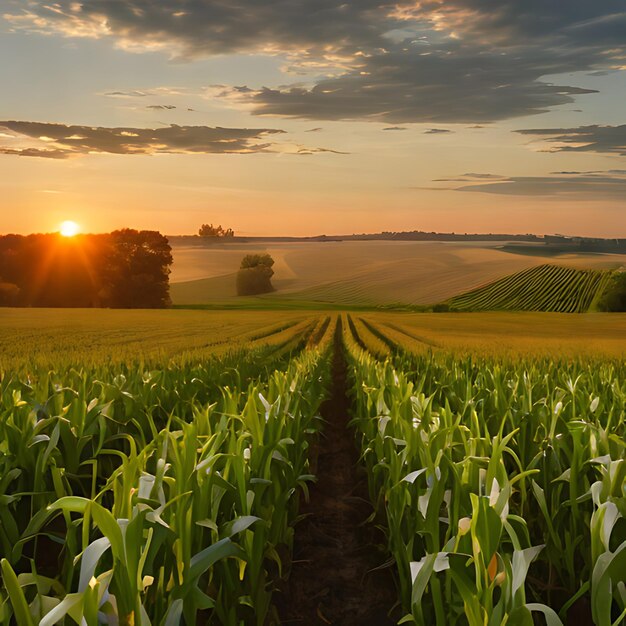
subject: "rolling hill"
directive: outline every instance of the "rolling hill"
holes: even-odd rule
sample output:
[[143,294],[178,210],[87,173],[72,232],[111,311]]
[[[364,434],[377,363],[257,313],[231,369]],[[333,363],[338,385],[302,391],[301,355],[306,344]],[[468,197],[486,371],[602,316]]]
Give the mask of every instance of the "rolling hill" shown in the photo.
[[[515,273],[534,268],[548,262],[579,269],[611,269],[626,264],[626,255],[580,254],[561,255],[556,258],[537,255],[515,254],[503,250],[501,243],[487,242],[338,241],[334,242],[270,242],[217,244],[201,247],[173,247],[174,263],[171,278],[171,294],[175,305],[269,306],[282,308],[331,305],[373,307],[397,305],[432,305]],[[273,283],[277,291],[260,297],[237,297],[235,290],[235,276],[243,255],[266,251],[275,259]]]

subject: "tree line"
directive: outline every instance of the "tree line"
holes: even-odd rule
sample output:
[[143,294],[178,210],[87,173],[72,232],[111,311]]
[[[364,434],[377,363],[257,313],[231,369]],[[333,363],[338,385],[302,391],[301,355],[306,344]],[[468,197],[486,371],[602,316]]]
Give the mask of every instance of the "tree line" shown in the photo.
[[168,239],[156,231],[124,229],[107,234],[86,235],[64,238],[57,234],[10,235],[0,236],[0,306],[58,307],[164,308],[170,305],[169,284],[170,267],[173,261]]

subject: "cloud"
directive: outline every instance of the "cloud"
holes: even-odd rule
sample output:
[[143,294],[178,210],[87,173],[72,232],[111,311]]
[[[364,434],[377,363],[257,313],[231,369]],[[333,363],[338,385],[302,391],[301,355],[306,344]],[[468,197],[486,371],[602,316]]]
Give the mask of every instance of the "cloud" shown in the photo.
[[556,39],[565,42],[591,46],[623,47],[626,22],[626,10],[622,0],[603,0],[597,3],[586,0],[569,0],[565,3],[555,0],[445,0],[423,0],[419,2],[399,3],[396,14],[406,20],[426,20],[435,30],[455,33],[459,36],[470,35],[475,39],[493,44],[498,43],[507,45]]
[[541,141],[550,142],[549,152],[588,152],[626,156],[626,124],[618,126],[604,125],[593,125],[568,128],[526,129],[515,131],[520,134],[540,137]]
[[324,57],[336,62],[346,49],[353,50],[365,44],[378,42],[380,36],[378,20],[387,13],[388,2],[378,0],[277,0],[225,2],[221,0],[129,0],[57,0],[53,4],[42,0],[33,0],[25,4],[14,0],[12,4],[15,8],[6,12],[4,17],[16,28],[37,32],[60,34],[67,37],[81,37],[113,40],[119,47],[140,51],[164,50],[177,57],[197,58],[203,56],[247,52],[275,53],[279,52],[306,53],[314,62]]
[[231,3],[220,0],[58,0],[54,2],[5,0],[11,4],[4,17],[15,29],[108,40],[128,50],[164,50],[172,56],[187,58],[237,53],[286,55],[288,71],[314,76],[312,85],[262,88],[230,87],[221,95],[247,102],[253,113],[316,120],[364,119],[392,123],[483,123],[542,113],[556,106],[572,103],[575,96],[594,92],[571,85],[552,85],[545,77],[579,71],[596,72],[624,67],[626,55],[626,11],[622,0],[567,0],[367,0],[240,0]]
[[[389,47],[385,52],[361,59],[357,68],[340,76],[321,80],[312,87],[292,86],[254,90],[247,88],[224,88],[217,96],[248,105],[255,114],[318,120],[347,120],[360,119],[397,124],[413,122],[462,123],[481,123],[546,112],[550,107],[571,103],[575,95],[593,93],[593,90],[545,83],[539,79],[554,69],[554,60],[546,59],[541,51],[529,52],[524,59],[457,42],[451,41],[441,45],[427,47],[419,43]],[[578,68],[578,57],[561,53],[560,67],[572,71]]]
[[452,130],[446,129],[435,128],[431,128],[425,131],[424,130],[424,134],[448,134],[453,132]]
[[152,95],[148,92],[136,91],[111,91],[109,92],[105,92],[103,95],[110,97],[123,98],[146,97]]
[[486,44],[506,46],[551,41],[557,46],[563,44],[610,49],[615,53],[625,47],[626,15],[623,0],[603,0],[597,3],[586,0],[570,0],[566,3],[554,0],[413,0],[240,0],[231,3],[220,0],[126,0],[56,0],[53,4],[43,0],[8,0],[4,17],[15,27],[37,32],[56,33],[69,37],[110,38],[121,46],[141,50],[166,49],[175,54],[192,57],[239,52],[303,52],[314,62],[316,53],[325,56],[378,46],[386,34],[395,33],[396,37],[425,36],[440,33]]
[[538,196],[574,200],[593,200],[602,199],[623,201],[626,196],[626,170],[607,170],[605,171],[581,171],[555,172],[546,176],[502,176],[491,174],[466,174],[455,178],[439,179],[433,182],[445,182],[462,183],[444,187],[437,187],[438,190],[487,193],[501,195],[526,196]]
[[301,146],[297,148],[296,153],[302,155],[309,155],[325,153],[334,154],[345,155],[350,154],[347,152],[331,149],[316,147],[311,147]]
[[381,130],[386,131],[404,131],[408,129],[406,127],[396,126],[392,126],[390,127],[386,127]]
[[37,157],[55,159],[64,159],[71,155],[67,150],[59,149],[33,148],[12,148],[0,146],[0,154],[31,157]]
[[145,108],[149,109],[156,110],[173,110],[177,108],[175,105],[149,105]]
[[[162,128],[111,128],[22,121],[0,121],[0,129],[12,133],[11,145],[0,145],[0,154],[53,158],[58,159],[95,153],[126,155],[142,155],[164,153],[201,154],[252,153],[272,151],[272,143],[268,141],[269,137],[284,134],[282,130],[262,128],[254,129],[172,125]],[[12,145],[15,141],[22,142],[18,147]]]

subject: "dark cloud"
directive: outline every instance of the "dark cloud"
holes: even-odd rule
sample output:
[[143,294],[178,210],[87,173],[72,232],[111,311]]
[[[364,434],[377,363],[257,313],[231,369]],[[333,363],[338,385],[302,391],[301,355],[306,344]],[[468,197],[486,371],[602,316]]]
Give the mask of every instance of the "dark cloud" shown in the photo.
[[69,155],[67,150],[59,149],[33,148],[14,148],[2,147],[0,144],[0,154],[20,156],[59,159],[63,159],[68,158]]
[[[28,145],[14,146],[14,139],[8,145],[0,146],[0,154],[54,158],[65,158],[93,153],[103,153],[125,155],[168,153],[198,154],[203,153],[251,153],[272,151],[272,143],[267,141],[268,137],[284,133],[284,131],[273,129],[245,129],[199,126],[184,126],[172,125],[158,129],[135,128],[110,128],[21,121],[0,121],[0,129],[11,132],[18,140],[27,141]],[[30,145],[34,140],[39,146]]]
[[110,97],[127,98],[141,97],[145,97],[151,95],[149,92],[133,91],[113,91],[109,92],[105,92],[103,95]]
[[324,153],[345,155],[350,153],[347,152],[331,149],[315,147],[299,147],[297,150],[297,154],[304,155],[308,155]]
[[324,75],[311,87],[267,88],[253,91],[249,86],[232,87],[223,94],[245,100],[256,114],[322,120],[363,119],[390,122],[482,123],[541,113],[555,106],[572,103],[574,96],[591,92],[572,85],[553,85],[545,77],[578,71],[599,72],[623,66],[626,53],[626,8],[623,0],[421,0],[239,0],[230,3],[222,0],[59,0],[55,2],[6,0],[12,2],[4,17],[15,27],[70,36],[107,38],[128,49],[145,50],[163,49],[181,57],[237,53],[286,54],[290,69]]
[[323,130],[323,128],[321,127],[316,127],[314,128],[308,129],[304,132],[319,132]]
[[590,152],[626,156],[626,124],[617,126],[605,125],[592,125],[569,128],[526,129],[515,131],[520,134],[540,137],[551,144],[549,150],[555,152]]
[[519,44],[526,45],[551,41],[555,47],[562,45],[570,45],[582,47],[599,47],[616,50],[624,48],[626,27],[626,9],[623,0],[603,0],[596,2],[585,0],[494,0],[423,0],[404,9],[407,20],[426,20],[436,29],[454,33],[458,36],[470,36],[475,40],[507,46]]
[[435,128],[431,128],[425,131],[424,130],[424,134],[449,134],[453,132],[452,130],[446,129]]
[[239,0],[231,2],[220,0],[103,0],[57,0],[53,4],[41,0],[26,3],[13,1],[14,9],[7,11],[5,17],[15,26],[39,32],[55,32],[72,37],[113,38],[118,44],[131,49],[165,49],[177,56],[187,57],[244,52],[303,52],[322,57],[334,55],[346,49],[353,51],[365,45],[380,45],[380,19],[388,13],[393,3],[382,0],[262,0]]
[[165,47],[187,56],[257,51],[305,51],[310,55],[325,48],[330,55],[339,50],[352,51],[380,45],[382,36],[393,30],[423,36],[432,31],[476,41],[507,46],[552,40],[559,44],[623,49],[626,29],[626,10],[623,0],[567,0],[421,0],[263,0],[239,0],[231,2],[216,0],[57,0],[53,4],[42,0],[8,0],[5,16],[15,27],[74,36],[99,38],[107,36],[128,47],[152,49]]
[[396,126],[392,126],[390,127],[386,127],[381,130],[386,131],[404,131],[408,129],[406,127]]
[[173,110],[177,108],[175,105],[149,105],[145,108],[149,109],[156,110]]
[[[444,45],[430,47],[425,51],[421,44],[390,47],[387,52],[364,58],[356,69],[337,77],[321,80],[313,88],[289,87],[281,89],[264,88],[257,91],[225,88],[218,95],[251,105],[255,114],[311,119],[346,120],[358,118],[395,123],[419,122],[460,123],[488,122],[546,112],[552,106],[572,103],[574,95],[592,93],[592,90],[550,84],[539,81],[542,76],[552,71],[553,61],[547,60],[539,50],[522,58],[491,52],[457,42],[449,42]],[[560,66],[573,72],[579,66],[576,56],[561,53]]]
[[439,179],[434,182],[446,182],[463,183],[445,187],[437,187],[438,190],[449,190],[465,192],[475,192],[502,195],[527,196],[538,196],[576,200],[591,200],[602,199],[623,201],[626,196],[626,170],[608,170],[606,171],[584,171],[556,172],[546,176],[499,176],[491,174],[466,174],[457,178]]

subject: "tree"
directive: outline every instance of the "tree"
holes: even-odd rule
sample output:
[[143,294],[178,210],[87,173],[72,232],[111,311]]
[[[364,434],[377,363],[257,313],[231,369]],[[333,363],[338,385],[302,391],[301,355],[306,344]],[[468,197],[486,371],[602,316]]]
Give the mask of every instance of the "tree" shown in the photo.
[[220,225],[214,227],[213,224],[203,224],[200,228],[198,232],[199,236],[203,237],[224,238],[231,238],[235,236],[234,230],[229,228],[225,229]]
[[274,261],[269,254],[251,254],[244,257],[237,275],[236,283],[238,295],[255,295],[272,292],[274,288],[271,283],[271,279],[274,273],[272,268]]
[[110,238],[110,248],[105,258],[106,262],[103,274],[103,285],[100,296],[105,305],[116,308],[163,308],[170,305],[169,284],[170,266],[173,260],[168,239],[156,231],[140,231],[129,229],[112,232]]
[[599,310],[609,312],[626,312],[626,271],[622,270],[614,273],[601,298],[598,305]]
[[87,307],[106,306],[122,308],[161,308],[169,305],[169,268],[173,261],[168,240],[158,232],[126,229],[109,234],[93,235],[82,235],[67,239],[55,234],[14,235],[0,236],[0,266],[2,273],[0,284],[0,306],[65,307]]
[[16,306],[19,304],[20,290],[18,286],[14,284],[0,281],[0,306]]

